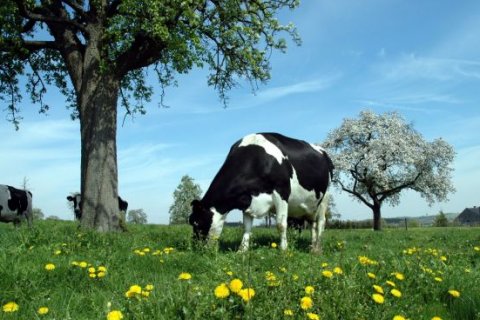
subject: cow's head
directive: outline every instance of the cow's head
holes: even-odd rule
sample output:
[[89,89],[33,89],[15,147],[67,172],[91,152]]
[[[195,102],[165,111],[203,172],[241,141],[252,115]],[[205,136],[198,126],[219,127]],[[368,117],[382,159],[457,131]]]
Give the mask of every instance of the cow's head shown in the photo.
[[73,204],[73,208],[76,220],[80,220],[82,215],[81,206],[81,194],[77,193],[72,195],[67,196],[67,200],[72,202]]
[[193,200],[191,204],[192,208],[192,212],[189,218],[189,224],[193,226],[194,237],[199,240],[206,240],[210,230],[212,223],[213,217],[213,213],[208,209],[204,207],[202,203],[198,200]]

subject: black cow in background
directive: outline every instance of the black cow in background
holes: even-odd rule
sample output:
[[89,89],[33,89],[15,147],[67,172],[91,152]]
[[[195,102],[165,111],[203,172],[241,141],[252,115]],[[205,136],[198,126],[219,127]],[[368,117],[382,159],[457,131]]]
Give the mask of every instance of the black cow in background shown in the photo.
[[32,193],[28,191],[17,189],[11,186],[5,185],[0,185],[0,222],[13,222],[15,226],[18,226],[23,218],[27,219],[28,226],[31,227],[33,222],[32,203]]
[[[74,193],[74,194],[67,196],[67,200],[73,203],[73,208],[76,220],[80,220],[82,216],[81,195],[80,193]],[[124,200],[119,196],[118,199],[119,211],[125,214],[128,208],[128,202]]]

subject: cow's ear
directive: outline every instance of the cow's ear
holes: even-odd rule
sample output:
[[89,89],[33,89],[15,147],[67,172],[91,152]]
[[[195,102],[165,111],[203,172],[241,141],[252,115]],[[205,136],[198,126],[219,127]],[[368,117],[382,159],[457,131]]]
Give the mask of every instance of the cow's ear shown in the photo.
[[191,202],[191,206],[193,210],[200,208],[201,208],[201,204],[199,200],[196,199]]

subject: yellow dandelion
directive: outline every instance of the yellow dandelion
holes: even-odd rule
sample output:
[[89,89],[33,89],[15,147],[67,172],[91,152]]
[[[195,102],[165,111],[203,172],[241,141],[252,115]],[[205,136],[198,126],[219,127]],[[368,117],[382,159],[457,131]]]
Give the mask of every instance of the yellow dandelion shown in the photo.
[[241,280],[239,279],[234,279],[230,281],[229,288],[232,292],[237,293],[239,293],[243,286],[243,284]]
[[398,289],[392,289],[390,292],[392,295],[398,298],[399,298],[403,295],[402,294]]
[[93,279],[97,277],[98,276],[94,273],[89,273],[89,277]]
[[436,277],[433,279],[437,282],[441,282],[444,280],[440,277]]
[[142,293],[142,288],[138,285],[132,285],[129,289],[125,294],[126,297],[129,298],[133,297]]
[[9,302],[2,306],[2,308],[3,312],[8,313],[15,312],[19,310],[19,305],[17,303],[13,302]]
[[384,291],[382,287],[378,285],[373,285],[374,290],[378,293],[383,294],[384,294]]
[[40,307],[37,311],[38,314],[40,315],[44,315],[48,313],[49,312],[49,308],[47,307]]
[[147,298],[148,296],[149,298],[150,292],[148,291],[142,291],[141,294],[142,296]]
[[451,289],[453,290],[448,290],[448,292],[452,297],[456,298],[460,297],[460,292],[456,290]]
[[333,273],[332,272],[328,270],[324,270],[323,272],[322,270],[322,275],[327,278],[331,278],[333,275]]
[[396,272],[394,274],[396,279],[400,280],[401,281],[405,279],[405,277],[402,273]]
[[294,314],[293,310],[289,309],[285,309],[283,312],[284,315],[287,316],[293,316]]
[[190,273],[183,272],[178,276],[178,280],[190,280],[192,277]]
[[76,261],[72,261],[71,264],[73,266],[77,266],[80,264]]
[[146,253],[148,253],[152,250],[149,248],[144,248],[142,251]]
[[295,281],[296,281],[300,278],[299,277],[297,274],[293,274],[292,276],[292,280]]
[[102,278],[105,277],[106,273],[102,271],[100,272],[98,272],[97,275],[98,278]]
[[328,266],[329,264],[326,262],[325,262],[321,264],[321,267],[324,268]]
[[145,290],[148,291],[153,291],[154,287],[155,286],[151,284],[147,284],[145,287]]
[[300,304],[301,309],[306,310],[307,310],[313,307],[313,299],[312,301],[311,297],[306,296],[302,298],[301,297]]
[[447,262],[447,257],[446,256],[442,256],[440,257],[441,261],[445,262],[446,260]]
[[333,270],[334,273],[339,274],[343,274],[343,270],[339,267],[335,267]]
[[45,270],[50,271],[52,271],[56,268],[54,264],[50,263],[49,263],[45,265]]
[[480,246],[475,246],[474,249],[474,251],[480,252]]
[[247,289],[242,289],[238,294],[242,299],[245,302],[249,302],[255,295],[255,290],[252,288],[245,288]]
[[394,282],[390,281],[386,281],[386,285],[387,284],[392,287],[396,287],[396,284]]
[[442,320],[442,318],[438,316],[434,316],[434,318],[433,316],[431,320]]
[[233,272],[231,271],[227,271],[226,274],[230,276],[233,276]]
[[384,299],[383,295],[377,293],[373,293],[375,294],[372,294],[372,299],[378,304],[382,304],[384,303]]
[[272,248],[277,248],[277,244],[274,242],[272,242],[271,245]]
[[54,253],[54,255],[59,255],[63,252],[60,250],[55,250]]
[[216,297],[220,299],[223,299],[228,297],[230,293],[228,286],[224,283],[223,283],[219,285],[214,289],[215,298]]
[[104,266],[99,266],[98,269],[99,272],[107,272],[107,268]]
[[367,274],[369,278],[374,279],[376,279],[376,275],[374,273],[368,272]]
[[311,295],[313,294],[315,290],[313,286],[306,286],[305,288],[305,292],[307,295]]
[[95,273],[96,271],[97,270],[93,267],[89,267],[91,268],[88,268],[88,272],[91,273]]
[[81,262],[77,265],[82,268],[86,268],[88,265],[88,263],[84,261]]
[[118,310],[111,310],[107,315],[107,320],[120,320],[124,318],[122,312]]
[[406,320],[406,318],[400,315],[395,315],[393,318],[393,320]]
[[313,313],[307,313],[307,318],[311,320],[320,320],[320,318],[317,314]]

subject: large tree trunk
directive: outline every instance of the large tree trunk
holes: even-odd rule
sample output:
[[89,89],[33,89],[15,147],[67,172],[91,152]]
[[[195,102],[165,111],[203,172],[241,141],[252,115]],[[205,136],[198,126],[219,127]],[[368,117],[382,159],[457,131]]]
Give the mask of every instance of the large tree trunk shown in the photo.
[[382,229],[381,222],[381,203],[375,201],[373,207],[372,206],[373,214],[373,230],[378,231],[379,231]]
[[81,180],[82,210],[81,227],[102,231],[109,231],[120,230],[120,225],[118,203],[118,182],[116,145],[117,115],[117,104],[120,82],[114,76],[104,73],[100,75],[97,72],[96,77],[90,77],[88,83],[84,83],[81,97],[79,97],[81,138]]

